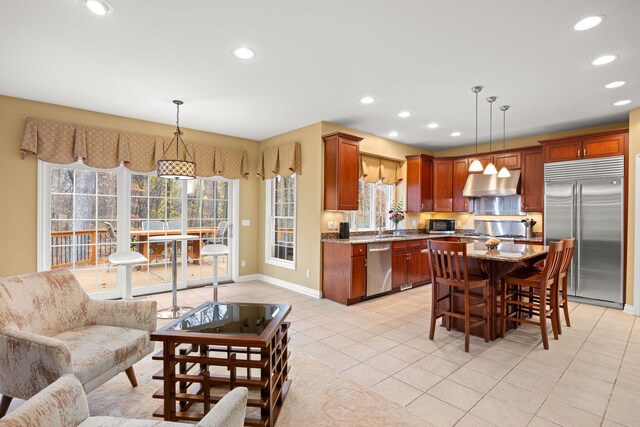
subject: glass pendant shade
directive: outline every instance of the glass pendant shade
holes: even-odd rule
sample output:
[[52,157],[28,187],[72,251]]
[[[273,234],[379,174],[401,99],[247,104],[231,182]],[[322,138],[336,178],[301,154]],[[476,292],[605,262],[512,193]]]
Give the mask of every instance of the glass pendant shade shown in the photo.
[[486,175],[495,175],[497,174],[497,170],[493,163],[491,161],[485,168],[483,173]]
[[471,164],[469,168],[469,172],[481,172],[483,171],[483,167],[481,163],[478,159],[475,159]]
[[497,178],[506,178],[511,176],[510,173],[507,168],[503,166],[499,172],[497,176],[499,177]]

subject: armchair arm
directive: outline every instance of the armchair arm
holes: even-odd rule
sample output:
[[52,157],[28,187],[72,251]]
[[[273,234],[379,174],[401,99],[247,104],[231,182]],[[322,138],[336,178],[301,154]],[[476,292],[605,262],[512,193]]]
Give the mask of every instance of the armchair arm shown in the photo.
[[21,330],[14,326],[7,325],[0,330],[0,376],[0,392],[9,396],[24,399],[28,399],[63,375],[73,373],[71,352],[62,341],[49,337],[35,334]]
[[16,426],[76,426],[89,417],[89,409],[83,388],[78,379],[72,375],[65,375],[44,389],[0,420],[0,427],[5,426],[9,427]]
[[151,333],[155,331],[157,327],[157,305],[156,301],[150,300],[130,301],[132,300],[91,300],[89,307],[89,318],[94,320],[96,324],[100,325],[132,328],[147,331]]
[[201,421],[197,425],[197,427],[242,427],[244,423],[247,401],[248,389],[244,387],[237,387],[225,395]]

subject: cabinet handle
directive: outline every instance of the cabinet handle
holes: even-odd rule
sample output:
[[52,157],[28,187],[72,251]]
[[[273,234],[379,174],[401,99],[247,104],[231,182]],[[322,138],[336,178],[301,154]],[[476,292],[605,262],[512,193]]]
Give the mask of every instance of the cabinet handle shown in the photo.
[[579,152],[582,150],[578,149],[577,152],[577,157],[581,157],[581,153]]
[[583,148],[583,157],[586,156],[586,148]]
[[425,209],[424,208],[424,206],[422,202],[421,204],[421,210]]

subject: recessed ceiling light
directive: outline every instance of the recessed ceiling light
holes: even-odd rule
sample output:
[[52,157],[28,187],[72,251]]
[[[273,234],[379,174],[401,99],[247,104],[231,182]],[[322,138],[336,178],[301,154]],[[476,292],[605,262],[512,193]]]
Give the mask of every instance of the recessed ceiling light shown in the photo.
[[457,137],[462,135],[462,133],[457,131],[453,132],[450,135],[453,137]]
[[616,55],[605,55],[599,57],[592,61],[592,65],[596,65],[596,66],[608,64],[616,60],[618,56]]
[[626,105],[632,102],[630,101],[632,100],[621,100],[616,102],[612,105],[617,106],[621,106]]
[[431,129],[435,129],[439,127],[439,124],[434,122],[432,123],[430,123],[426,126]]
[[113,11],[113,7],[108,1],[104,0],[81,0],[81,4],[82,3],[92,12],[97,15],[105,15]]
[[411,114],[409,111],[403,111],[399,113],[398,116],[402,118],[406,118],[412,115]]
[[604,16],[600,15],[590,16],[585,18],[581,20],[575,24],[574,29],[578,31],[582,31],[590,29],[595,27],[604,21]]
[[247,47],[238,47],[234,49],[233,48],[232,54],[236,57],[240,59],[244,59],[246,60],[251,59],[255,57],[255,51]]
[[605,85],[605,88],[609,89],[616,88],[620,87],[626,84],[626,81],[615,81]]
[[390,132],[389,132],[388,136],[391,137],[396,137],[400,134],[398,132],[394,131]]
[[374,98],[369,96],[366,96],[360,99],[360,101],[361,103],[366,104],[370,104],[374,102],[375,100]]

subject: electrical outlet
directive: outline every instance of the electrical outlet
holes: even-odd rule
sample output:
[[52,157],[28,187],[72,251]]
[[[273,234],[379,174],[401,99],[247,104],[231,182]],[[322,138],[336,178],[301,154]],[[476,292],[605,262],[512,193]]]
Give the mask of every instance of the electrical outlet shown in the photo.
[[461,222],[459,219],[457,222],[456,220],[456,225],[457,227],[461,227]]
[[243,219],[241,222],[241,226],[246,227],[246,226],[250,226],[250,220],[248,219]]
[[310,276],[310,271],[308,268],[306,271],[306,277],[309,278]]
[[334,221],[328,221],[328,222],[327,226],[328,230],[334,230]]
[[241,260],[241,267],[246,267],[246,260]]
[[412,221],[412,225],[413,227],[417,226],[417,220],[413,219]]

